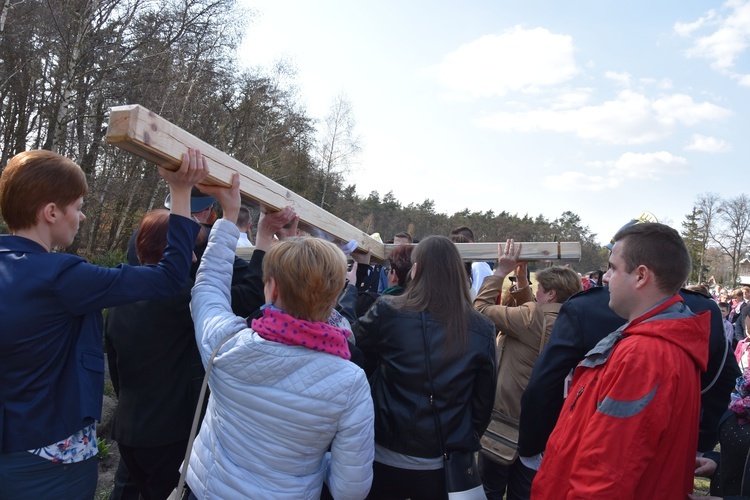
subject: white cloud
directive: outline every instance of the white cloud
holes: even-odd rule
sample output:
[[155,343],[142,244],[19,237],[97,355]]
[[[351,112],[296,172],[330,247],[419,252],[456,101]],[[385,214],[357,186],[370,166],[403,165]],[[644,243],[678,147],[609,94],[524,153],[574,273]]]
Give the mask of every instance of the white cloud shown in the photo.
[[677,34],[681,36],[690,36],[694,32],[701,28],[708,23],[715,19],[716,15],[716,10],[710,10],[703,16],[697,20],[691,23],[684,23],[678,22],[674,24],[674,29]]
[[683,173],[686,171],[687,161],[685,158],[673,155],[665,150],[653,153],[635,153],[629,152],[624,154],[611,165],[611,171],[614,176],[629,179],[645,180],[644,179],[656,180],[660,179],[662,175],[667,174]]
[[574,171],[568,171],[558,175],[546,176],[543,182],[545,186],[553,190],[562,191],[582,190],[595,192],[619,187],[628,181],[637,180],[646,180],[653,181],[661,179],[664,175],[672,175],[686,172],[688,167],[686,159],[664,151],[650,153],[625,153],[615,160],[588,162],[587,167],[598,172],[591,174]]
[[478,120],[478,125],[504,132],[526,132],[549,131],[574,134],[583,139],[612,144],[642,144],[652,142],[669,136],[679,124],[690,126],[707,121],[720,121],[731,115],[731,111],[708,102],[697,103],[689,96],[682,94],[669,95],[653,100],[640,93],[624,89],[613,99],[600,104],[565,110],[547,109],[497,113]]
[[[723,17],[717,16],[715,12],[711,11],[693,23],[676,23],[674,27],[675,32],[680,35],[694,37],[692,45],[686,52],[687,57],[705,58],[711,61],[711,67],[716,70],[729,75],[733,78],[740,80],[742,85],[748,79],[748,75],[737,74],[734,70],[736,60],[744,53],[750,44],[750,0],[728,0],[723,7],[730,11]],[[701,36],[695,36],[697,31],[705,27],[710,27],[713,31],[709,34]]]
[[594,89],[589,87],[590,88],[581,88],[563,89],[553,96],[549,106],[553,109],[565,109],[578,108],[586,104],[590,99]]
[[626,88],[630,87],[631,77],[629,73],[625,72],[621,72],[607,71],[604,76],[608,79],[615,81],[619,85]]
[[565,192],[582,190],[595,192],[618,187],[619,181],[611,177],[599,175],[588,175],[580,172],[568,171],[561,174],[545,177],[543,182],[544,186],[554,191],[558,191]]
[[690,142],[685,148],[686,150],[695,151],[716,153],[723,152],[728,152],[732,150],[731,144],[723,140],[710,136],[706,136],[698,134],[693,134]]
[[512,91],[533,92],[542,87],[554,86],[567,81],[574,77],[579,71],[574,59],[574,49],[571,36],[555,34],[543,28],[526,29],[517,26],[499,35],[486,35],[462,46],[445,56],[437,68],[440,82],[450,89],[469,94],[473,97],[501,96]]

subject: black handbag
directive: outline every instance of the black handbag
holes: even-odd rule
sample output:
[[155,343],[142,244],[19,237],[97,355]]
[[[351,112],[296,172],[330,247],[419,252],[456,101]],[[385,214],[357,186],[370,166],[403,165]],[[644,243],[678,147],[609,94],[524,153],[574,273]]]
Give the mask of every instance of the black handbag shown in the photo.
[[430,354],[426,330],[424,311],[421,314],[427,373],[430,387],[429,403],[433,410],[440,448],[442,453],[447,495],[450,500],[487,500],[477,466],[476,453],[469,451],[455,451],[448,453],[446,449],[439,415],[434,400],[434,391],[431,371]]

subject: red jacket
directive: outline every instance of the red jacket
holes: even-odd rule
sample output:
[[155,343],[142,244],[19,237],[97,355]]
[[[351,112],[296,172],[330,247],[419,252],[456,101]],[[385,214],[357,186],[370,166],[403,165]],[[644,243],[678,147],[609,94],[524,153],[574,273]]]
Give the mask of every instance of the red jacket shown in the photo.
[[533,483],[532,499],[684,499],[692,491],[700,405],[700,372],[706,370],[710,324],[709,313],[694,315],[676,295],[606,338],[596,346],[578,366],[567,398],[546,448],[541,467]]

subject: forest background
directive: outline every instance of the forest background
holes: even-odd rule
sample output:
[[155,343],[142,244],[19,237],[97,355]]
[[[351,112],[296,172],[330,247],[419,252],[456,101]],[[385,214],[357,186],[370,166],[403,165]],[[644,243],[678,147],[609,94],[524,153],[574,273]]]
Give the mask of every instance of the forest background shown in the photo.
[[[168,190],[153,165],[105,143],[109,108],[126,104],[142,105],[367,233],[379,232],[385,241],[402,230],[419,239],[431,234],[447,235],[454,226],[471,226],[478,241],[581,241],[582,261],[570,265],[580,273],[606,268],[608,252],[575,212],[566,211],[562,199],[560,215],[552,221],[539,214],[463,210],[453,214],[437,213],[432,200],[402,205],[391,192],[383,194],[373,191],[365,198],[356,194],[355,185],[346,185],[344,176],[355,162],[360,146],[353,109],[342,94],[332,102],[329,114],[319,121],[308,115],[296,89],[294,67],[286,62],[267,68],[241,69],[236,52],[252,12],[243,11],[234,0],[2,0],[0,27],[0,166],[19,152],[29,149],[50,149],[71,158],[82,166],[88,178],[89,190],[84,210],[87,218],[69,251],[106,266],[122,262],[128,239],[141,216],[150,209],[160,208]],[[750,197],[743,195],[726,200],[711,192],[699,196],[680,228],[694,259],[693,283],[707,280],[709,275],[728,285],[736,282],[747,259],[747,235],[750,224]],[[378,172],[362,173],[361,184]],[[613,221],[614,228],[628,221]],[[0,220],[0,233],[8,230]]]

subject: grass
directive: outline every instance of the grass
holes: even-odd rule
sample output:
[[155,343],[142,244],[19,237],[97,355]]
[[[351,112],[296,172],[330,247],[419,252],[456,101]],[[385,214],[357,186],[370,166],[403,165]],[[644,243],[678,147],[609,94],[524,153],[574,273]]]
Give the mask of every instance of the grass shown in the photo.
[[116,396],[114,388],[112,383],[109,379],[104,382],[104,395],[111,397],[116,398]]
[[97,440],[98,452],[97,456],[99,460],[103,460],[109,457],[110,453],[109,449],[109,445],[104,437]]

